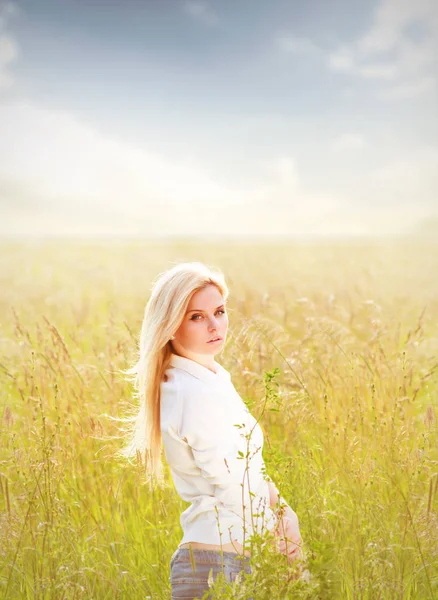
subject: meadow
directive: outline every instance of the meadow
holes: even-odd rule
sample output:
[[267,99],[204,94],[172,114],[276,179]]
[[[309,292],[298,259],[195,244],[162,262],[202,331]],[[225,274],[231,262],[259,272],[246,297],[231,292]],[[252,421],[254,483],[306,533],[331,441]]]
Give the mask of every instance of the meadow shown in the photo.
[[261,425],[265,436],[264,456],[268,473],[299,517],[311,581],[293,578],[283,556],[260,553],[254,574],[237,589],[217,592],[216,598],[248,598],[251,587],[256,586],[255,600],[314,599],[371,600],[438,599],[438,245],[431,240],[246,243],[196,241],[2,242],[0,265],[0,420],[0,597],[11,599],[170,599],[169,562],[182,536],[178,515],[189,505],[178,498],[167,469],[164,489],[145,486],[141,465],[120,462],[113,457],[122,444],[117,417],[123,417],[134,402],[131,384],[119,373],[133,364],[143,313],[154,277],[177,262],[197,259],[222,269],[230,289],[228,307],[230,324],[226,347],[216,358],[231,374],[235,387]]

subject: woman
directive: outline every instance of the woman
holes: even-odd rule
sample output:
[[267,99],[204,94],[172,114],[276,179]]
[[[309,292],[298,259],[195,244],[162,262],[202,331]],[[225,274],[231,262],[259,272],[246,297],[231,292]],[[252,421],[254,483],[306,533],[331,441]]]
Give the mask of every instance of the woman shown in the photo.
[[139,448],[146,457],[150,474],[162,481],[162,468],[160,454],[162,442],[175,487],[181,498],[191,504],[179,517],[184,535],[170,562],[172,599],[201,597],[221,571],[228,581],[234,581],[241,570],[250,573],[250,544],[255,533],[275,543],[275,547],[291,561],[301,556],[302,543],[297,516],[280,495],[275,485],[266,474],[262,456],[263,438],[262,430],[234,388],[229,373],[213,358],[224,348],[228,326],[226,303],[229,292],[222,273],[198,262],[180,263],[160,275],[154,284],[145,312],[141,333],[139,358],[135,367],[125,373],[134,374],[141,403],[131,443],[124,451],[124,456],[132,456]]

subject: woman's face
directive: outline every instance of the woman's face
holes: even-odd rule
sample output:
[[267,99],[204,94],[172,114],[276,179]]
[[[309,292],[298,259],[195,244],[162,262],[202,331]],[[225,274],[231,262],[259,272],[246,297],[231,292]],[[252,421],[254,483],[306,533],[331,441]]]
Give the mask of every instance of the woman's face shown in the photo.
[[[182,355],[207,355],[212,356],[220,352],[224,348],[228,326],[228,318],[222,295],[215,285],[211,284],[198,291],[192,296],[182,323],[175,334],[175,339],[171,341],[176,351]],[[219,341],[209,341],[215,338],[220,338]]]

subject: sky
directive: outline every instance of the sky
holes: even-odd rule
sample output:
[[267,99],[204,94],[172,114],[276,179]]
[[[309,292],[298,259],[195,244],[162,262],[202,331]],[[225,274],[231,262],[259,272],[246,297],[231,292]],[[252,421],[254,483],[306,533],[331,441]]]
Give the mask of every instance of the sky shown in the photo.
[[0,0],[0,236],[207,236],[266,237],[396,235],[431,231],[438,222],[438,3],[434,0],[270,0],[16,0]]

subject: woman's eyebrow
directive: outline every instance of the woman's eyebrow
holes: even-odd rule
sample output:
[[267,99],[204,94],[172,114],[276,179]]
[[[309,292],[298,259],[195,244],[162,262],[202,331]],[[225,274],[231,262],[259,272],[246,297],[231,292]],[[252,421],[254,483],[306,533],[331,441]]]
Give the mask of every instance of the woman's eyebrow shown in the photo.
[[[187,313],[194,312],[205,312],[204,310],[200,309],[192,309],[188,311],[187,312]],[[224,307],[224,304],[223,304],[219,306],[214,310],[218,310],[220,308]]]

